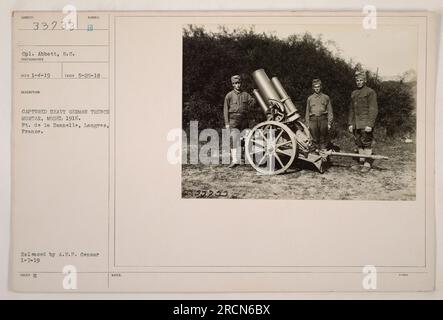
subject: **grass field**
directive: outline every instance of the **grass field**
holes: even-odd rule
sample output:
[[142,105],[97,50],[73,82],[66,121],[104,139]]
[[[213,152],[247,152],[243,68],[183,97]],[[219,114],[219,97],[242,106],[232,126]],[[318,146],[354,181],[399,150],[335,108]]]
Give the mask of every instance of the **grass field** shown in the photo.
[[[292,168],[284,174],[272,176],[260,175],[248,164],[229,169],[226,165],[198,165],[182,164],[182,198],[220,198],[243,199],[266,199],[333,200],[415,200],[416,191],[416,143],[406,143],[399,139],[387,141],[374,143],[374,153],[387,156],[390,160],[376,160],[371,171],[367,173],[361,173],[350,168],[356,162],[350,158],[332,157],[332,165],[324,174],[308,169]],[[352,140],[348,135],[341,142],[333,141],[340,146],[342,152],[352,152],[353,147]]]

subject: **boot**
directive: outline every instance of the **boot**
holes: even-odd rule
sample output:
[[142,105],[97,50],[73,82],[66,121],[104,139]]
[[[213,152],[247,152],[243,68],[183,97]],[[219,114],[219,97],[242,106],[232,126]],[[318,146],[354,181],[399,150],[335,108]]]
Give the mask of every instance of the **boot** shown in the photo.
[[[366,173],[370,171],[372,166],[372,159],[365,158],[364,164],[362,169],[361,170],[362,173]],[[364,151],[365,155],[372,155],[372,149],[370,148],[365,148]]]
[[[361,154],[365,155],[366,153],[365,154],[365,149],[363,148],[358,148],[358,153]],[[362,164],[365,162],[365,158],[359,158],[359,163]]]
[[361,169],[361,172],[364,173],[366,173],[370,171],[371,169],[371,165],[367,162],[366,161]]
[[231,164],[227,167],[229,168],[233,168],[239,165],[240,163],[239,159],[237,157],[237,150],[238,149],[234,148],[232,149],[231,150],[232,161]]
[[246,164],[247,160],[246,158],[245,147],[243,143],[240,150],[240,164]]
[[[354,158],[354,160],[358,163],[352,166],[351,167],[352,170],[360,170],[361,168],[361,164],[362,166],[364,162],[364,158]],[[359,147],[358,149],[354,149],[354,152],[358,152],[358,154],[364,154],[364,149]]]

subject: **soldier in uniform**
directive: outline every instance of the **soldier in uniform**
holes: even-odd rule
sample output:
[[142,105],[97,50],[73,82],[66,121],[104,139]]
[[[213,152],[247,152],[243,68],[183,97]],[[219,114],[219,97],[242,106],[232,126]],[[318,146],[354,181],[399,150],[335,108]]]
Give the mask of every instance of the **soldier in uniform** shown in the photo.
[[231,82],[234,89],[225,95],[224,104],[224,118],[226,129],[238,129],[231,131],[232,142],[231,153],[232,161],[228,168],[233,168],[240,164],[241,155],[240,132],[248,127],[248,114],[249,108],[255,104],[255,101],[249,93],[241,90],[241,78],[238,74],[231,77]]
[[317,149],[324,150],[330,144],[329,139],[329,132],[333,119],[333,111],[331,102],[329,96],[321,92],[322,88],[322,84],[320,79],[314,79],[312,82],[312,86],[314,93],[308,97],[307,101],[305,117],[306,123],[310,130],[312,135],[314,145]]
[[[349,132],[353,133],[355,141],[359,154],[368,155],[372,154],[373,131],[378,111],[377,96],[374,90],[366,86],[366,73],[362,71],[358,71],[355,75],[357,89],[352,92],[351,97],[351,102],[349,107],[348,128]],[[370,159],[358,158],[359,164],[351,167],[356,170],[361,168],[361,172],[367,172],[371,170],[372,162]]]

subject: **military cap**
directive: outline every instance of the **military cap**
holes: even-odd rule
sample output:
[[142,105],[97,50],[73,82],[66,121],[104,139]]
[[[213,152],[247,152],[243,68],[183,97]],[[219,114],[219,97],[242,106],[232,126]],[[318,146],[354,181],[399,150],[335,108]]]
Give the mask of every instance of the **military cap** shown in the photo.
[[312,86],[314,86],[318,84],[321,85],[322,83],[320,79],[316,78],[317,79],[313,79],[312,82]]
[[357,79],[361,79],[366,80],[366,72],[362,71],[356,71],[355,74],[355,78]]
[[231,82],[233,83],[242,81],[241,80],[241,76],[239,75],[235,75],[231,77]]

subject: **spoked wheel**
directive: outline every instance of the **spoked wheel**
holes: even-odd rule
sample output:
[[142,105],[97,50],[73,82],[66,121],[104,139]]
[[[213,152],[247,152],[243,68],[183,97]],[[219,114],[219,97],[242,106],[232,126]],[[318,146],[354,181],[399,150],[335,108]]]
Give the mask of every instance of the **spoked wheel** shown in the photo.
[[245,152],[248,162],[253,166],[255,170],[263,174],[272,175],[283,173],[292,165],[297,153],[297,144],[294,132],[287,126],[279,122],[273,121],[266,121],[255,126],[250,132],[246,139],[245,146]]

